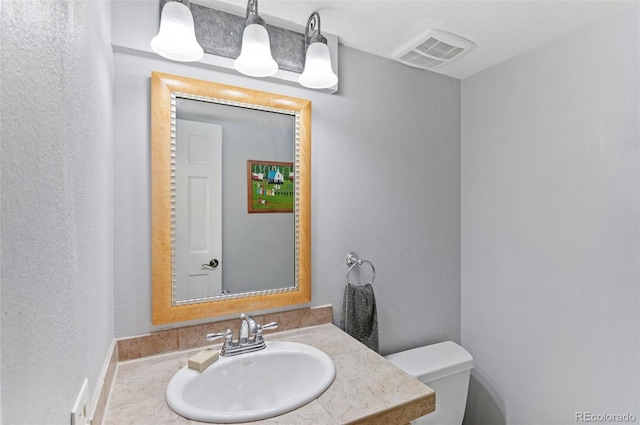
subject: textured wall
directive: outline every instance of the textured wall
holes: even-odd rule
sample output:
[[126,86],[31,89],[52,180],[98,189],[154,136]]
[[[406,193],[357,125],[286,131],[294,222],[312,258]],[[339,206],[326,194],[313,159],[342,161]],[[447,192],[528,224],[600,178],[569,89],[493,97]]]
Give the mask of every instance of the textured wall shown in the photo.
[[112,260],[112,54],[110,44],[110,6],[108,2],[3,1],[1,21],[1,97],[2,198],[1,215],[2,285],[1,311],[2,424],[68,424],[70,411],[85,377],[89,378],[89,390],[92,397],[113,333]]
[[[114,268],[116,336],[121,338],[154,330],[150,322],[150,261],[149,122],[150,72],[154,70],[311,99],[313,104],[312,145],[312,257],[313,305],[333,304],[337,322],[347,269],[343,259],[350,250],[374,262],[378,271],[375,284],[380,319],[381,351],[388,352],[446,339],[459,340],[459,219],[460,151],[459,80],[413,69],[406,66],[348,48],[340,48],[340,92],[333,95],[183,64],[119,53],[115,54],[115,247]],[[141,35],[134,33],[129,37],[134,44]]]
[[637,5],[462,81],[462,342],[476,360],[466,417],[467,424],[576,424],[576,412],[635,414],[640,419],[640,346],[640,299],[639,158],[639,24]]

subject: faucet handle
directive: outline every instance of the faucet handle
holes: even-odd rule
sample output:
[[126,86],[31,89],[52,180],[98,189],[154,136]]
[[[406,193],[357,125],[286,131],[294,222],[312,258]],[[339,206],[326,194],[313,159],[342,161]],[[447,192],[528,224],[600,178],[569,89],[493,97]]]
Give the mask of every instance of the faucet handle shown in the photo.
[[213,341],[223,337],[225,338],[225,345],[228,346],[232,345],[233,331],[232,333],[231,329],[227,329],[224,333],[210,333],[205,336],[206,341]]
[[278,322],[274,321],[275,322],[271,322],[264,325],[258,325],[259,329],[261,330],[265,330],[274,329],[278,328]]
[[277,322],[271,322],[264,325],[259,325],[258,323],[256,327],[256,331],[255,340],[259,341],[263,339],[262,331],[264,330],[275,329],[279,326]]

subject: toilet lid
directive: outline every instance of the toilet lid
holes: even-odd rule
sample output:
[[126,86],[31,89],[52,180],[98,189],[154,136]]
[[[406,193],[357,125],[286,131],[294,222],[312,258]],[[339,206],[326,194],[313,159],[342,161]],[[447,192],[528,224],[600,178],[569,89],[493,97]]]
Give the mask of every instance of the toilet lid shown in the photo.
[[452,374],[471,369],[474,367],[473,358],[465,349],[454,342],[450,341],[429,345],[408,350],[386,356],[387,359],[406,372],[424,382],[431,381]]

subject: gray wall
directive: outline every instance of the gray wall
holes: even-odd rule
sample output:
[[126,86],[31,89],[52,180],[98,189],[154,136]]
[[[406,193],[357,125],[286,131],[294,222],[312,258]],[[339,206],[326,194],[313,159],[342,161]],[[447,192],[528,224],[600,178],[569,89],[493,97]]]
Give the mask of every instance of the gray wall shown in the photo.
[[[294,213],[247,214],[247,160],[286,162],[293,162],[294,117],[262,112],[260,115],[262,123],[241,123],[233,122],[223,123],[223,207],[222,211],[223,277],[223,288],[233,293],[244,292],[259,289],[290,287],[294,285]],[[264,124],[268,119],[264,117],[267,113],[278,124],[271,128]]]
[[89,379],[89,397],[93,396],[113,335],[112,256],[112,89],[113,71],[110,28],[111,11],[109,2],[3,1],[1,21],[1,147],[2,151],[1,262],[1,312],[2,424],[68,424],[70,411],[85,377]]
[[[152,332],[150,299],[151,285],[150,250],[149,130],[150,72],[154,70],[311,99],[313,111],[312,138],[312,305],[333,304],[337,323],[347,269],[343,259],[351,249],[375,264],[377,273],[375,284],[380,319],[381,351],[388,352],[446,339],[459,340],[460,318],[459,302],[460,180],[460,82],[454,79],[413,69],[397,63],[351,49],[340,47],[340,91],[333,95],[190,65],[121,53],[115,54],[115,243],[114,268],[116,336],[122,337]],[[138,44],[146,36],[143,30],[124,35],[125,28],[116,16],[126,4],[118,3],[114,9],[114,29],[119,28],[119,39]]]
[[621,413],[631,412],[640,418],[640,400],[639,221],[639,77],[638,6],[634,6],[571,34],[462,81],[462,343],[476,359],[466,417],[467,424],[576,424],[576,412]]

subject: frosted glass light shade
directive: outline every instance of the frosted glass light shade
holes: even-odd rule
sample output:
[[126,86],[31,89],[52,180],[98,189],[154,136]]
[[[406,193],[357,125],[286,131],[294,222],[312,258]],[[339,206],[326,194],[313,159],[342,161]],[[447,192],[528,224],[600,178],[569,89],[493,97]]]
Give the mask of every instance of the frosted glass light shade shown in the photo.
[[338,78],[332,70],[329,47],[324,43],[320,42],[316,42],[309,45],[306,53],[305,66],[303,72],[299,78],[300,84],[306,87],[316,89],[332,87],[338,83]]
[[271,54],[269,38],[266,28],[258,24],[250,24],[245,27],[243,34],[241,53],[234,63],[235,68],[243,74],[255,77],[265,77],[273,75],[278,71],[278,66]]
[[189,8],[185,5],[176,1],[172,1],[165,4],[162,11],[160,27],[158,34],[151,41],[151,48],[160,55],[166,58],[181,62],[196,61],[203,57],[203,50],[197,41],[195,36],[194,23],[193,17]]

